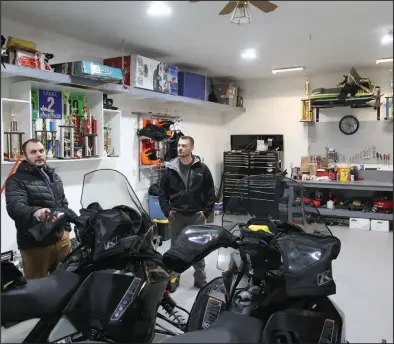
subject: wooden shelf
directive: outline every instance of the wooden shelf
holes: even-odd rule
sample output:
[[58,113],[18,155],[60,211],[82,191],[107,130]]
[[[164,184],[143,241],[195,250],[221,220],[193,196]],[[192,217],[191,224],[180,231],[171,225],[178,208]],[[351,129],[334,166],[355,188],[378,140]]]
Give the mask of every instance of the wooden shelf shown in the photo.
[[86,89],[96,90],[111,95],[127,95],[129,98],[142,100],[147,99],[164,104],[179,104],[221,112],[225,114],[231,114],[235,115],[244,113],[246,109],[237,107],[221,104],[180,96],[176,96],[132,87],[126,88],[122,85],[118,84],[105,83],[101,81],[95,80],[69,75],[39,70],[7,64],[5,64],[6,68],[1,67],[1,78],[11,78],[15,81],[19,81],[34,80],[43,83]]

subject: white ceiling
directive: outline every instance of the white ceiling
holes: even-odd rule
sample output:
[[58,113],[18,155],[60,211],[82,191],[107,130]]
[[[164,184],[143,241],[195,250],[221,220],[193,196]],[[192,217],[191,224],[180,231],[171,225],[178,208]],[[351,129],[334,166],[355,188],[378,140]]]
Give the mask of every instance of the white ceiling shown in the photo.
[[[393,28],[393,1],[274,1],[279,7],[269,14],[262,13],[252,6],[251,11],[253,20],[251,24],[240,26],[230,23],[230,16],[217,15],[227,2],[223,1],[211,1],[192,3],[185,1],[172,1],[167,3],[172,9],[172,16],[159,18],[146,16],[146,11],[151,2],[145,1],[1,1],[1,15],[34,26],[50,30],[104,46],[121,50],[121,41],[125,40],[126,52],[138,51],[143,54],[169,62],[191,66],[217,76],[229,76],[240,79],[272,76],[271,69],[295,66],[306,66],[306,73],[341,71],[352,66],[359,67],[376,66],[375,59],[393,56],[392,45],[385,46],[380,43],[383,34]],[[245,48],[257,48],[258,58],[252,61],[241,60],[240,55]]]

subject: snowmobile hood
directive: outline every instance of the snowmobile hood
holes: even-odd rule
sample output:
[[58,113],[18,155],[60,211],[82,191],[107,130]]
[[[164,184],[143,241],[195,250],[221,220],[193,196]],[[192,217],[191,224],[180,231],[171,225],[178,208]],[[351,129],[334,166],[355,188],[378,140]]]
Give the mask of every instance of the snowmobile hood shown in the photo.
[[[165,162],[165,167],[172,169],[180,173],[179,166],[179,157],[177,157],[167,162]],[[193,156],[193,160],[194,158],[192,165],[193,165],[201,161],[199,157],[194,155]]]

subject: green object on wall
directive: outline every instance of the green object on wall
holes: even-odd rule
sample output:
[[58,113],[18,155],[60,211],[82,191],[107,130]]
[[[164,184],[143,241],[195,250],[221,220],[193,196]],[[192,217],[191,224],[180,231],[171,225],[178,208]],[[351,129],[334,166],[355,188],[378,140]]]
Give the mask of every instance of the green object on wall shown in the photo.
[[38,117],[38,97],[38,89],[34,88],[32,88],[31,93],[32,113],[32,117],[33,119],[37,119]]
[[[70,104],[70,110],[72,115],[73,111],[75,112],[76,116],[81,117],[85,116],[84,115],[84,110],[83,112],[85,95],[83,93],[75,92],[70,92],[69,102]],[[63,95],[64,112],[65,114],[65,110],[66,98],[63,92]]]

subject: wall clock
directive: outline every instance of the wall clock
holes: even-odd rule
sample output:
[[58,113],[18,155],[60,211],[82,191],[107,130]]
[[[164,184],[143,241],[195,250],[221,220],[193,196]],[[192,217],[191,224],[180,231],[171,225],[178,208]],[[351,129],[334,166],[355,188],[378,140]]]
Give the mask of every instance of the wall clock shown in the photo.
[[351,115],[346,115],[348,116],[344,116],[339,122],[339,128],[342,133],[346,135],[351,135],[355,134],[358,130],[360,125],[358,119],[355,117]]

